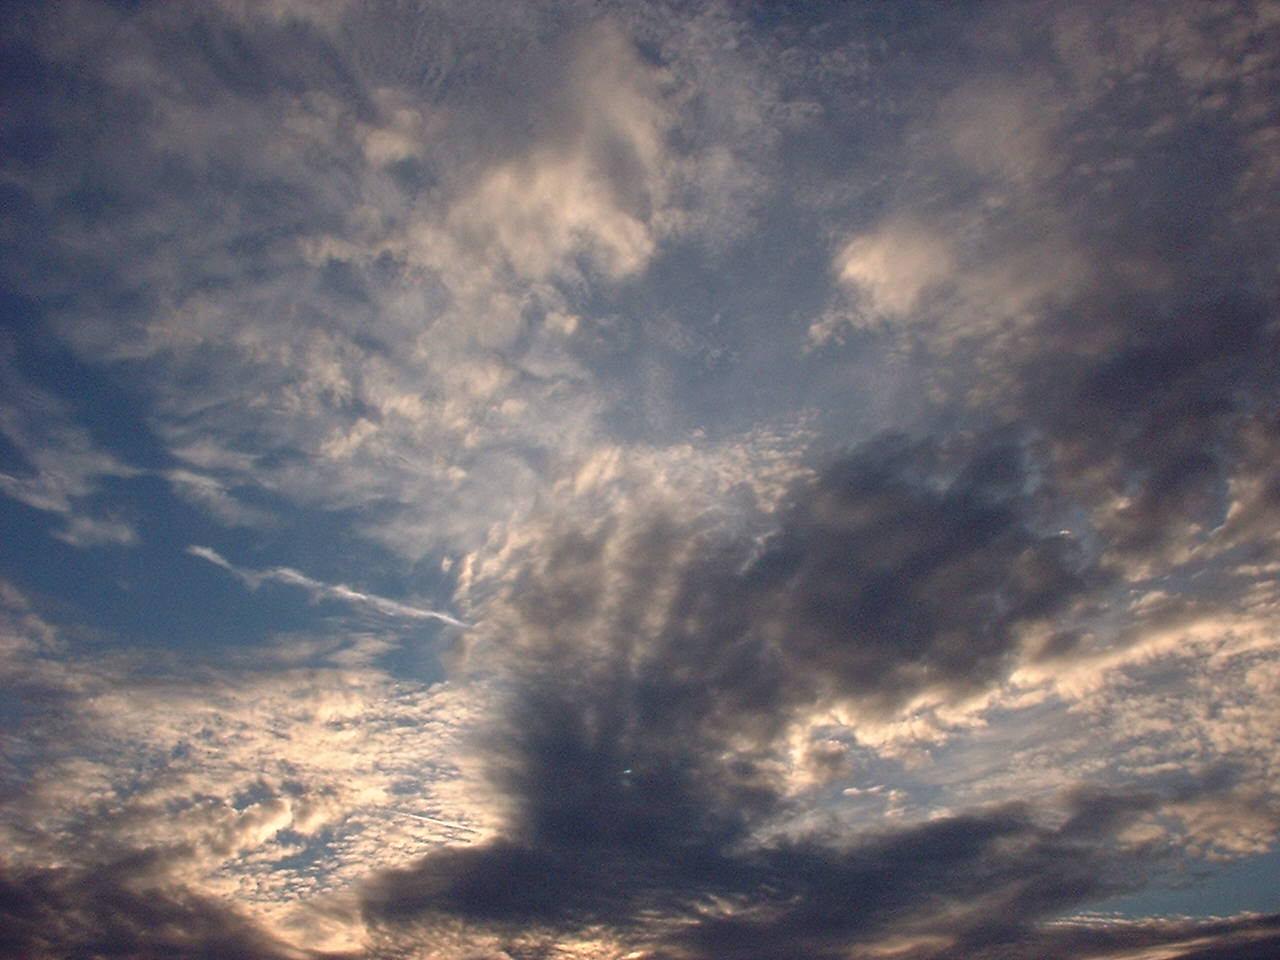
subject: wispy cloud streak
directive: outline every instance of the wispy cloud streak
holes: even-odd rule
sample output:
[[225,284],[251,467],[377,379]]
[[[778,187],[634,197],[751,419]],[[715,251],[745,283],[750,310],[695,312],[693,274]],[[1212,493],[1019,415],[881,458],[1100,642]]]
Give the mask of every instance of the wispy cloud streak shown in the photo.
[[311,594],[313,600],[333,599],[389,617],[416,620],[435,620],[452,626],[466,628],[469,624],[443,612],[416,607],[383,597],[355,590],[346,585],[324,583],[289,567],[275,567],[259,570],[241,567],[231,563],[211,548],[198,545],[189,545],[186,552],[226,570],[254,591],[267,582],[276,582],[299,587]]

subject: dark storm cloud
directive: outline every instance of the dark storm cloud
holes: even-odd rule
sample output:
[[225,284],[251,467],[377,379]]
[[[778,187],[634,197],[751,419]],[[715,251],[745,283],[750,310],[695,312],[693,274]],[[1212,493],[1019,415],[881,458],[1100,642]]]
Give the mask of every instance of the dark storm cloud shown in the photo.
[[[1057,521],[1070,504],[1047,478],[1041,443],[1013,430],[922,441],[891,434],[874,439],[797,489],[778,513],[775,532],[757,552],[709,541],[686,562],[680,549],[695,533],[670,520],[650,517],[636,534],[607,523],[587,533],[561,532],[514,577],[500,602],[506,628],[520,638],[509,712],[487,742],[493,783],[514,811],[501,840],[430,855],[411,869],[384,874],[369,887],[364,908],[372,921],[405,931],[460,918],[517,938],[522,930],[567,933],[601,925],[628,940],[686,957],[835,957],[889,935],[932,942],[919,956],[1009,957],[1070,956],[1083,947],[1043,921],[1119,891],[1137,889],[1161,866],[1162,847],[1125,846],[1116,837],[1139,817],[1213,789],[1190,786],[1168,795],[1083,790],[1067,800],[1067,818],[1049,826],[1021,805],[981,811],[852,841],[816,832],[801,840],[758,845],[752,836],[791,810],[773,766],[779,736],[798,712],[839,699],[869,718],[890,716],[919,693],[948,701],[990,689],[1023,657],[1073,655],[1070,641],[1048,650],[1024,648],[1024,628],[1106,595],[1113,580],[1097,567],[1098,553],[1057,532]],[[661,590],[664,571],[683,562],[674,591]],[[650,636],[642,624],[657,605],[662,625]],[[1177,936],[1146,932],[1146,943],[1175,942]],[[1100,953],[1114,942],[1095,930]],[[713,901],[733,906],[716,916]]]
[[[604,843],[566,842],[563,836],[536,845],[507,841],[438,852],[411,869],[384,874],[367,893],[366,909],[374,921],[406,932],[459,918],[511,937],[570,934],[602,925],[626,942],[684,957],[721,958],[769,956],[807,958],[848,956],[852,948],[889,937],[932,942],[935,952],[950,944],[956,956],[1033,956],[1041,920],[1142,881],[1142,870],[1114,855],[1112,829],[1079,828],[1079,815],[1056,829],[1036,824],[1026,808],[1013,805],[977,814],[941,818],[923,825],[848,842],[831,836],[758,848],[726,841],[744,839],[695,823],[668,826],[665,836],[627,836],[625,825]],[[620,790],[612,817],[639,825]],[[1152,802],[1119,798],[1131,817]]]
[[753,619],[773,634],[793,668],[814,673],[838,692],[892,708],[921,690],[936,688],[953,695],[980,690],[1001,675],[1015,649],[1018,626],[1057,613],[1090,582],[1087,562],[1071,540],[1044,528],[1050,517],[1038,515],[1037,491],[1026,469],[1026,453],[1014,437],[915,443],[888,436],[864,445],[855,456],[833,467],[786,520],[781,533],[755,565],[753,591],[763,595]]
[[[1139,296],[1123,278],[1107,275],[1091,293],[1053,313],[1014,351],[1026,351],[1018,373],[1019,416],[1023,423],[1042,429],[1063,485],[1089,508],[1123,497],[1125,502],[1098,520],[1108,549],[1120,556],[1149,557],[1184,538],[1188,526],[1203,534],[1220,524],[1227,505],[1227,481],[1257,471],[1276,480],[1273,470],[1245,459],[1244,437],[1250,432],[1274,430],[1275,398],[1279,384],[1274,358],[1280,352],[1273,291],[1263,291],[1266,267],[1247,245],[1233,250],[1221,240],[1224,224],[1216,223],[1208,230],[1184,223],[1180,235],[1162,239],[1183,248],[1163,262],[1176,276],[1171,288],[1154,297]],[[1125,231],[1097,249],[1117,254],[1153,240]]]
[[[952,818],[850,846],[830,837],[753,849],[751,833],[789,809],[771,767],[776,738],[798,711],[838,698],[877,716],[926,691],[945,699],[978,692],[999,679],[1019,655],[1019,625],[1053,613],[1087,590],[1094,575],[1067,539],[1035,530],[1034,491],[1019,443],[1002,436],[941,445],[893,436],[876,439],[796,492],[767,545],[755,558],[720,543],[694,556],[665,600],[659,585],[689,533],[670,520],[647,519],[637,535],[608,524],[593,533],[564,533],[514,579],[503,601],[524,644],[509,713],[488,742],[493,782],[515,811],[502,840],[433,854],[412,869],[383,875],[366,894],[369,917],[392,924],[452,916],[513,931],[523,925],[565,930],[597,924],[653,937],[645,916],[693,922],[671,941],[700,957],[785,956],[823,956],[907,922],[924,924],[939,905],[986,895],[972,917],[974,936],[989,936],[1012,915],[1028,922],[1127,885],[1105,842],[1153,798],[1090,798],[1057,830],[1039,827],[1021,807]],[[701,913],[710,896],[747,906],[744,913],[714,919]],[[664,602],[656,637],[644,633],[645,617]],[[625,549],[608,551],[610,538],[624,538]]]
[[[902,200],[932,224],[965,223],[981,237],[956,265],[958,287],[989,285],[971,301],[975,325],[940,341],[938,363],[926,375],[945,387],[949,403],[975,397],[978,416],[993,414],[1040,433],[1052,475],[1092,516],[1113,560],[1157,563],[1203,538],[1222,521],[1230,478],[1275,485],[1274,468],[1245,460],[1246,437],[1262,431],[1273,437],[1280,377],[1274,359],[1280,351],[1274,254],[1273,165],[1266,146],[1277,119],[1274,96],[1280,72],[1276,27],[1256,4],[1237,3],[1209,11],[1134,4],[1123,17],[1106,4],[1054,15],[1055,49],[1045,49],[1023,19],[1026,7],[991,5],[987,30],[1004,43],[1001,59],[980,65],[939,109],[942,122],[920,135],[929,148],[914,159]],[[1256,71],[1214,69],[1213,57],[1228,47],[1243,57],[1257,52]],[[1005,317],[1001,298],[1023,285],[1043,285],[1042,294]],[[929,305],[944,329],[960,304],[944,299]],[[1028,84],[1048,84],[1042,104],[1034,109],[1022,99]],[[1091,63],[1098,47],[1064,39],[1077,34],[1108,50],[1105,69]],[[937,331],[926,321],[922,357]],[[1076,266],[1059,276],[1060,263],[1074,258]]]
[[[562,532],[517,573],[500,601],[520,646],[503,654],[516,660],[512,719],[495,738],[500,784],[523,806],[519,827],[538,841],[581,840],[599,825],[602,839],[619,829],[657,843],[666,830],[686,831],[714,808],[730,818],[706,823],[708,832],[737,836],[754,813],[771,807],[770,789],[747,758],[726,768],[715,760],[735,742],[764,755],[798,710],[833,701],[849,702],[865,717],[886,716],[922,692],[947,702],[980,692],[999,680],[1023,653],[1021,627],[1054,614],[1102,580],[1068,538],[1042,530],[1023,448],[1011,437],[973,438],[942,444],[889,435],[869,442],[814,481],[799,485],[763,548],[710,541],[689,561],[680,555],[695,531],[670,518],[646,517],[637,530],[610,523],[592,532]],[[651,636],[645,622],[656,616],[661,624]],[[663,587],[675,567],[675,589]]]
[[302,957],[339,959],[338,955],[300,952],[283,945],[219,901],[190,893],[155,875],[155,857],[139,853],[86,870],[65,868],[0,871],[0,956],[17,960],[59,960],[70,957],[118,957],[127,960],[160,960],[165,957],[204,960],[292,960]]

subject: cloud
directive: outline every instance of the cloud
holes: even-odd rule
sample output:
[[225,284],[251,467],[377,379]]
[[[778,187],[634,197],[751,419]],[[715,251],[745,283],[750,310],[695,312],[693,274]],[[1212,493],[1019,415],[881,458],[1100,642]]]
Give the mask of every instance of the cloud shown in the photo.
[[85,547],[112,544],[120,546],[129,546],[138,543],[137,532],[128,524],[118,520],[106,520],[80,516],[73,516],[68,519],[66,526],[53,534],[54,538],[76,547]]
[[134,477],[141,472],[98,446],[59,397],[31,383],[17,370],[12,357],[12,344],[0,340],[0,390],[0,434],[25,461],[18,468],[0,472],[0,493],[37,510],[53,513],[64,520],[63,528],[53,531],[53,537],[78,548],[103,545],[132,546],[139,538],[133,526],[119,517],[98,515],[102,508],[93,502],[105,479]]
[[293,949],[263,931],[219,901],[156,883],[148,876],[149,859],[146,855],[105,864],[90,872],[56,869],[0,873],[0,912],[6,931],[0,942],[0,956],[30,960],[46,960],[81,953],[139,958],[162,957],[218,958],[235,957],[247,960],[298,960],[340,956]]
[[264,570],[252,570],[235,566],[210,548],[191,544],[185,552],[229,571],[251,589],[257,589],[264,582],[273,581],[303,588],[315,599],[334,599],[390,618],[435,620],[456,627],[467,627],[466,623],[442,612],[415,607],[375,595],[357,591],[343,584],[329,584],[317,581],[295,570],[284,567],[275,567]]
[[660,217],[666,200],[662,178],[668,112],[661,103],[660,72],[643,64],[623,34],[602,25],[573,40],[566,52],[570,67],[556,98],[564,97],[566,107],[560,116],[549,116],[547,133],[523,156],[488,169],[472,189],[453,206],[448,215],[463,236],[473,236],[483,248],[493,246],[518,273],[537,280],[567,268],[575,252],[586,252],[607,276],[620,277],[637,272],[654,253],[651,222]]
[[1244,916],[1239,918],[1216,920],[1179,919],[1127,921],[1109,917],[1083,917],[1078,920],[1056,923],[1032,942],[994,945],[987,949],[944,950],[939,953],[928,953],[929,948],[903,951],[900,955],[909,960],[931,956],[947,959],[964,957],[991,958],[1010,955],[1009,950],[1022,950],[1047,960],[1083,956],[1129,960],[1157,956],[1180,960],[1244,960],[1264,956],[1276,947],[1278,918],[1274,916]]
[[922,224],[900,217],[870,233],[855,237],[839,252],[833,265],[838,279],[861,292],[872,315],[901,315],[911,312],[929,287],[948,278],[952,269],[952,258],[947,243]]
[[[1252,139],[1263,119],[1253,110],[1251,83],[1232,88],[1205,54],[1209,36],[1245,49],[1276,28],[1247,4],[1234,8],[1215,24],[1193,5],[1178,8],[1172,33],[1151,30],[1144,14],[1113,17],[1101,8],[1065,14],[1054,22],[1069,53],[1059,63],[1073,81],[1053,80],[1047,59],[1019,47],[1022,25],[1011,8],[991,7],[980,43],[1006,45],[1010,58],[986,67],[910,119],[913,146],[890,214],[837,249],[832,267],[845,288],[809,330],[813,343],[834,343],[850,318],[861,326],[859,310],[898,318],[887,333],[914,357],[913,369],[940,410],[963,408],[1038,432],[1047,446],[1045,468],[1084,508],[1109,545],[1108,563],[1136,579],[1184,559],[1220,524],[1223,490],[1269,483],[1239,451],[1269,431],[1270,415],[1255,400],[1274,393],[1270,265],[1241,218],[1252,218]],[[1162,122],[1134,133],[1130,118],[1154,113]],[[1133,66],[1134,48],[1143,52],[1154,72]],[[1274,76],[1275,59],[1263,56],[1257,68]]]
[[[916,813],[898,830],[864,821],[849,835],[814,813],[806,794],[824,789],[824,779],[798,784],[788,773],[788,754],[804,717],[840,714],[854,738],[911,710],[960,705],[1001,690],[1019,664],[1033,664],[1042,652],[1036,627],[1109,592],[1113,583],[1070,538],[1041,528],[1043,500],[1032,479],[1033,452],[999,434],[943,445],[890,436],[870,442],[784,498],[763,545],[752,548],[680,519],[680,507],[639,496],[604,521],[535,540],[477,615],[482,636],[467,662],[504,672],[508,706],[487,740],[488,775],[511,809],[494,840],[430,854],[413,867],[386,872],[367,888],[364,908],[370,921],[412,941],[459,921],[504,938],[544,935],[565,943],[593,929],[612,930],[627,948],[688,957],[756,956],[762,950],[823,958],[918,938],[924,955],[991,956],[1054,941],[1047,920],[1120,891],[1137,889],[1177,856],[1179,845],[1153,822],[1182,817],[1193,835],[1213,836],[1215,828],[1193,824],[1200,803],[1227,822],[1244,823],[1217,781],[1152,781],[1152,790],[1066,789],[1061,774],[1039,785],[1035,806],[986,801],[961,812]],[[968,718],[957,712],[953,737],[984,721]]]
[[[252,589],[282,583],[365,616],[360,631],[266,637],[256,650],[125,649],[96,622],[57,629],[9,590],[0,662],[21,736],[6,741],[6,881],[17,954],[102,951],[91,922],[121,904],[111,933],[124,953],[223,953],[496,956],[1038,958],[1249,955],[1274,947],[1275,917],[1125,922],[1072,913],[1184,870],[1268,850],[1280,822],[1274,788],[1278,426],[1275,311],[1277,23],[1274,3],[1088,5],[1049,11],[1017,4],[788,5],[227,3],[66,7],[0,24],[16,95],[4,116],[4,283],[31,304],[32,325],[136,400],[170,490],[281,566],[245,568],[205,545],[186,549]],[[127,483],[143,473],[103,447],[124,425],[86,427],[82,403],[17,379],[0,404],[8,460],[0,492],[57,517],[69,544],[130,543],[152,528],[182,545],[211,542],[190,511],[166,513]],[[404,583],[447,582],[460,616],[308,576],[322,533],[289,536],[316,515]],[[450,625],[449,682],[423,686],[395,630],[428,620]]]
[[[348,902],[371,862],[408,863],[425,848],[462,837],[483,838],[498,815],[484,801],[464,745],[484,697],[478,690],[393,680],[358,655],[369,638],[343,636],[283,638],[276,646],[202,665],[153,653],[103,656],[81,649],[35,613],[17,591],[6,587],[0,618],[0,680],[8,693],[7,712],[24,727],[23,742],[6,746],[6,879],[31,897],[16,900],[13,929],[29,937],[8,956],[60,956],[94,935],[93,919],[117,891],[123,902],[117,935],[123,956],[158,956],[185,937],[192,951],[206,948],[200,937],[260,936],[264,955],[309,956],[319,950],[358,956],[366,946],[364,930]],[[132,928],[135,897],[176,913],[155,930]],[[66,922],[39,927],[60,903],[66,910]],[[190,908],[191,932],[179,907]]]
[[[59,145],[45,164],[16,164],[14,180],[41,246],[7,260],[9,282],[47,308],[61,336],[81,357],[138,375],[158,437],[183,465],[172,473],[176,491],[234,523],[262,520],[190,476],[215,474],[223,490],[262,491],[330,509],[369,505],[363,529],[415,560],[435,549],[473,550],[494,524],[525,512],[546,490],[550,465],[571,472],[603,442],[601,421],[616,402],[608,378],[583,361],[581,335],[616,337],[604,324],[565,329],[557,317],[575,316],[584,282],[634,279],[670,237],[697,231],[711,197],[746,159],[689,132],[677,150],[674,126],[698,76],[691,65],[678,75],[644,57],[610,17],[585,17],[568,9],[495,16],[430,5],[369,16],[357,8],[334,7],[324,17],[260,16],[210,6],[194,17],[100,11],[92,29],[110,31],[119,56],[85,55],[77,97],[108,96],[93,112],[114,134],[86,143],[68,116],[51,110],[28,118]],[[16,39],[50,74],[71,55],[54,28],[23,22]],[[69,169],[92,156],[93,181],[76,194]],[[146,118],[135,124],[123,103],[136,104]]]
[[[1141,930],[1081,926],[1073,937],[1044,921],[1077,904],[1136,881],[1112,848],[1111,826],[1083,806],[1057,830],[1038,826],[1018,806],[947,818],[851,843],[808,843],[761,849],[720,847],[717,835],[677,820],[667,836],[614,834],[602,843],[583,838],[583,846],[497,841],[482,846],[439,851],[411,870],[387,872],[368,891],[364,907],[375,921],[413,936],[426,936],[453,916],[481,926],[514,945],[544,937],[572,945],[576,932],[603,928],[617,931],[621,947],[645,956],[716,957],[759,956],[762,951],[800,957],[903,955],[913,957],[1079,956],[1085,941],[1102,955],[1145,945],[1173,949],[1208,939],[1247,948],[1274,937],[1273,919],[1155,925]],[[1146,802],[1118,797],[1113,822],[1121,822]]]
[[278,519],[268,512],[240,501],[212,476],[184,469],[168,471],[166,477],[178,495],[198,505],[227,525],[251,527],[268,527],[278,523]]

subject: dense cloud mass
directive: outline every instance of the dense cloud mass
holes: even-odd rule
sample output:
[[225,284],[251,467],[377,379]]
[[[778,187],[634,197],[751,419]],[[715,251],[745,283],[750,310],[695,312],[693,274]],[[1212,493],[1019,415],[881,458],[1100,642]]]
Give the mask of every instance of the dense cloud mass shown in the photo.
[[1276,891],[1280,675],[1280,3],[1268,0],[840,4],[286,0],[106,4],[63,0],[0,9],[0,684],[0,956],[332,958],[771,960],[1246,960],[1280,952]]
[[105,862],[98,871],[81,875],[54,869],[21,873],[0,879],[0,915],[5,921],[5,932],[0,939],[0,956],[29,960],[73,956],[118,956],[156,958],[245,958],[249,960],[279,960],[299,956],[259,931],[225,905],[161,885],[154,886],[145,882],[146,863]]

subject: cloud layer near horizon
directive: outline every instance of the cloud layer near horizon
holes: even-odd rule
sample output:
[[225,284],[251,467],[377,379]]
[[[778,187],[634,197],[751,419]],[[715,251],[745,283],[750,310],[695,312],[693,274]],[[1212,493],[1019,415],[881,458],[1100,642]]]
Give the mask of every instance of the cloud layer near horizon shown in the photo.
[[[0,678],[5,685],[0,955],[328,957],[935,958],[1260,958],[1280,948],[1274,896],[1206,876],[1215,865],[1269,862],[1280,818],[1274,754],[1280,703],[1280,382],[1275,251],[1280,240],[1280,3],[876,5],[301,2],[113,5],[69,2],[3,12],[3,329],[0,333],[0,488],[6,508]],[[1142,898],[1179,885],[1218,891],[1201,916],[1152,917]]]

